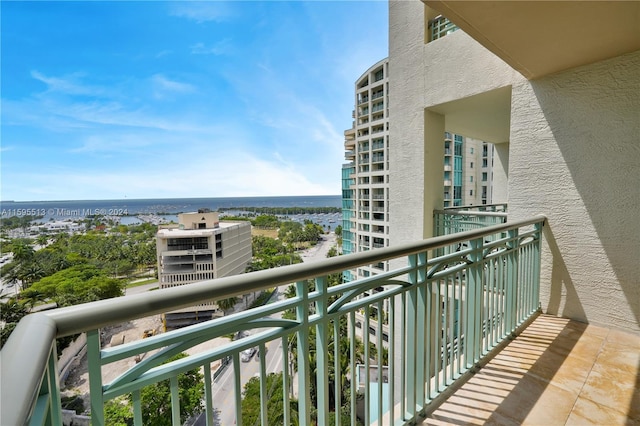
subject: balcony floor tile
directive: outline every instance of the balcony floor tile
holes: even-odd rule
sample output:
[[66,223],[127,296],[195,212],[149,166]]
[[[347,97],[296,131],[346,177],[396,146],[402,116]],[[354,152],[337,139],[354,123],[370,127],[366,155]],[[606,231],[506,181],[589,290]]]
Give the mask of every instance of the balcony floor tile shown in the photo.
[[422,424],[437,425],[461,425],[465,424],[506,425],[640,425],[640,335],[620,331],[541,314],[516,338],[494,357],[428,417]]

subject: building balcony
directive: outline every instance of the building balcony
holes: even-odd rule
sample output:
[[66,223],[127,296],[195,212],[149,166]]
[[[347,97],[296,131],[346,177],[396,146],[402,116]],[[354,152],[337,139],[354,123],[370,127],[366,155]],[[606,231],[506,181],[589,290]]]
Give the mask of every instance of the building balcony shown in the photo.
[[440,236],[445,235],[482,228],[488,226],[505,223],[507,222],[506,204],[494,204],[492,205],[470,206],[453,207],[442,210],[436,210],[433,212],[434,220],[434,235]]
[[428,22],[428,26],[430,38],[430,41],[433,41],[443,37],[457,30],[459,28],[444,16],[441,15],[436,17]]
[[[539,290],[541,245],[546,218],[541,217],[490,226],[461,233],[309,263],[294,265],[33,314],[21,321],[2,350],[1,425],[62,424],[56,338],[86,332],[92,425],[105,425],[104,403],[121,395],[132,395],[134,424],[142,425],[141,388],[169,379],[173,425],[181,425],[177,374],[197,368],[204,372],[203,422],[214,425],[214,412],[221,410],[230,413],[236,424],[242,424],[242,384],[251,378],[240,358],[242,350],[257,347],[261,356],[257,359],[261,398],[259,424],[269,425],[267,413],[275,398],[283,403],[282,424],[328,425],[333,410],[348,414],[349,424],[482,423],[510,424],[627,423],[640,420],[637,385],[640,338],[540,314]],[[291,298],[276,297],[270,304],[114,347],[101,344],[100,329],[200,303],[273,288],[282,294],[292,282],[295,289]],[[390,261],[388,272],[328,287],[328,275],[366,267]],[[249,332],[244,339],[229,340],[165,364],[170,357],[209,341],[240,332]],[[370,312],[382,312],[385,305],[385,343],[382,332],[364,333],[359,345],[354,317],[358,312],[362,329],[377,328]],[[212,397],[221,374],[231,374],[228,404]],[[268,395],[267,378],[269,373],[281,373],[284,391],[278,396]],[[139,358],[113,378],[104,372],[118,361]],[[376,374],[355,374],[376,371],[381,365],[389,380],[378,380]],[[455,245],[459,250],[439,256],[436,252]],[[308,339],[313,328],[315,339]],[[339,340],[346,346],[332,344]]]

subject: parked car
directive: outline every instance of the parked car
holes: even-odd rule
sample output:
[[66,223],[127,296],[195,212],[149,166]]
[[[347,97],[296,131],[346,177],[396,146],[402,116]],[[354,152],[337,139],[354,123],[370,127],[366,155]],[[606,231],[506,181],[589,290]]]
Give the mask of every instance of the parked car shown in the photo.
[[251,347],[241,352],[241,361],[244,362],[248,362],[252,359],[253,355],[257,352],[257,348],[255,347]]

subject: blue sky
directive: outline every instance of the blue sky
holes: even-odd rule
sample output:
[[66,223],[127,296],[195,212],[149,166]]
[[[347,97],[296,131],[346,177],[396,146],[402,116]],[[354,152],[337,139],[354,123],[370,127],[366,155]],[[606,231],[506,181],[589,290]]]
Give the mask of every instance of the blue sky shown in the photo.
[[1,200],[42,200],[302,195],[340,194],[340,168],[344,160],[344,130],[351,126],[354,81],[374,63],[388,56],[388,14],[386,1],[236,2],[127,2],[1,2]]

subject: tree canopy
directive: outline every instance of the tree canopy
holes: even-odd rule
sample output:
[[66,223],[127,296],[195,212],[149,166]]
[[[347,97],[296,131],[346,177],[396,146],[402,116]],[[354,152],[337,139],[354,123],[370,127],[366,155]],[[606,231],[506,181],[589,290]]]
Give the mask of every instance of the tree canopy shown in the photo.
[[122,295],[122,285],[120,280],[108,277],[104,271],[93,265],[81,264],[57,272],[50,276],[43,278],[22,292],[22,297],[28,299],[36,297],[40,299],[55,301],[60,306],[66,306],[120,296]]
[[[169,380],[165,380],[145,387],[141,391],[141,401],[143,424],[158,426],[172,426],[171,405],[171,392]],[[178,381],[181,425],[190,417],[203,409],[202,399],[204,394],[203,376],[198,368],[178,375]],[[105,405],[105,424],[112,425],[127,426],[133,424],[132,397],[130,393],[127,398],[118,398],[108,401]],[[186,357],[186,353],[180,353],[164,362],[168,363]]]

